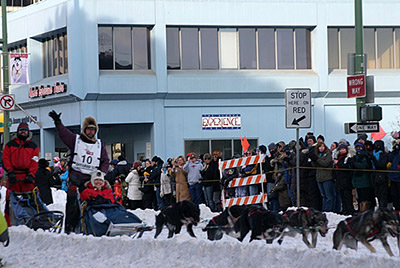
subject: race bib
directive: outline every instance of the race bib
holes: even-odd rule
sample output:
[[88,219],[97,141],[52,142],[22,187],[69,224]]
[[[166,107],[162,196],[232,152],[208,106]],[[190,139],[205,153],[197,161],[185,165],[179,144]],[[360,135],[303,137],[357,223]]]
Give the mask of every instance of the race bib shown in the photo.
[[101,141],[97,140],[94,144],[87,143],[82,141],[79,135],[77,135],[75,146],[75,154],[73,158],[73,162],[72,167],[75,171],[78,171],[85,174],[90,174],[95,171],[99,169],[100,165],[101,149]]

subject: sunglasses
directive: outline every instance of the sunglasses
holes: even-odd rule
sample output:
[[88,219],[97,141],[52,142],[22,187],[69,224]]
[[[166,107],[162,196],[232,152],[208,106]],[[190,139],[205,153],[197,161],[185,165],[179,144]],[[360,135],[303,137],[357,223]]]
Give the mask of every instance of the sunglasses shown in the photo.
[[205,160],[211,160],[211,158],[205,158]]

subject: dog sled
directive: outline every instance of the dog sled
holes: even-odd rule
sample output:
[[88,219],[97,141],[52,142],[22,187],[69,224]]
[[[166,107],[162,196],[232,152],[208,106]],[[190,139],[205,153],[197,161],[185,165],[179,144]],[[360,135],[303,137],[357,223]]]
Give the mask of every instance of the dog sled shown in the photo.
[[34,188],[31,192],[22,193],[18,193],[10,191],[9,193],[10,203],[10,222],[12,226],[25,225],[30,228],[34,230],[40,229],[47,230],[51,232],[60,233],[62,229],[63,225],[64,213],[60,211],[50,211],[46,206],[42,200],[40,199],[38,189]]
[[81,211],[80,232],[87,235],[100,236],[116,236],[127,235],[133,238],[140,238],[145,231],[150,231],[154,228],[145,224],[138,216],[126,210],[123,206],[118,203],[113,204],[109,203],[97,204],[90,204],[85,201],[81,205]]

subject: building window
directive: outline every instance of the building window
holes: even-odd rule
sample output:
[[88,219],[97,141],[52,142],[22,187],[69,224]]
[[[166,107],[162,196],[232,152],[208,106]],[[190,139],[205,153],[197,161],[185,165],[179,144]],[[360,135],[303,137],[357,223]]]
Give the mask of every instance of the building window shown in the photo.
[[98,29],[99,63],[99,70],[146,70],[150,69],[150,29],[147,27],[111,26],[99,26]]
[[237,30],[239,31],[239,45],[240,65],[240,69],[256,69],[257,67],[256,54],[256,30],[251,28],[245,28]]
[[68,73],[68,65],[67,40],[67,36],[66,32],[62,32],[55,34],[51,34],[47,37],[42,39],[42,44],[43,66],[43,77],[45,78]]
[[199,38],[198,29],[196,28],[183,28],[182,30],[181,28],[182,52],[181,50],[182,56],[182,69],[187,70],[198,70],[199,68]]
[[35,3],[38,2],[39,2],[43,0],[7,0],[6,3],[7,6],[12,6],[21,7],[30,5]]
[[258,51],[259,69],[276,69],[275,54],[275,33],[274,29],[258,29]]
[[210,70],[239,69],[243,70],[248,69],[253,70],[272,69],[311,69],[311,30],[307,28],[254,28],[248,27],[244,28],[227,28],[167,27],[167,69],[190,70]]
[[[367,68],[372,69],[400,69],[400,28],[386,27],[364,27],[364,51],[367,55]],[[329,69],[347,69],[347,53],[355,53],[355,33],[354,28],[347,27],[347,28],[332,27],[328,28],[329,64]]]
[[27,53],[27,41],[25,40],[20,40],[22,41],[13,42],[15,43],[8,44],[8,51],[12,53]]
[[296,49],[296,69],[311,69],[311,54],[310,35],[310,31],[309,31],[305,29],[295,29]]
[[200,28],[201,50],[201,55],[200,59],[201,65],[201,69],[206,70],[210,69],[214,70],[219,68],[218,61],[218,32],[217,28]]
[[[221,151],[224,159],[232,158],[231,157],[236,154],[242,155],[242,148],[240,139],[234,139],[214,140],[210,139],[208,140],[185,140],[185,155],[191,152],[194,152],[199,155],[206,153],[211,153],[215,151]],[[258,147],[258,139],[247,139],[250,145],[248,150],[252,150]]]
[[221,29],[219,30],[220,36],[220,41],[219,39],[220,45],[219,49],[220,51],[220,63],[221,69],[237,69],[237,60],[237,36],[236,29]]

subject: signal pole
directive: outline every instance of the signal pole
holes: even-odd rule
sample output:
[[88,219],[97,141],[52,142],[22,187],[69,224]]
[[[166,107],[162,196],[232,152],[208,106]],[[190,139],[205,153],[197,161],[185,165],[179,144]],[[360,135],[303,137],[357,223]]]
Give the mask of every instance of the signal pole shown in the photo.
[[[8,46],[7,23],[7,9],[6,0],[1,0],[2,16],[2,38],[0,39],[0,43],[2,43],[3,61],[3,83],[2,94],[8,94],[9,92],[9,67]],[[4,139],[3,144],[7,144],[10,139],[9,118],[9,111],[3,110],[4,116],[4,131],[3,135]]]
[[[366,62],[364,62],[363,43],[363,31],[362,8],[362,0],[354,0],[355,16],[355,67],[354,65],[355,70],[355,74],[359,75],[363,74],[365,75],[366,66]],[[356,98],[356,103],[357,123],[362,123],[361,119],[360,108],[365,105],[365,97]]]

